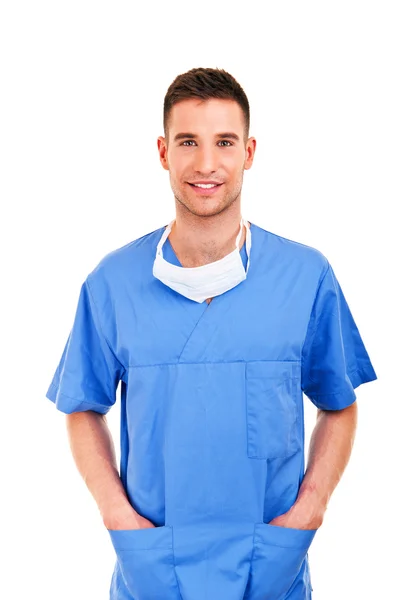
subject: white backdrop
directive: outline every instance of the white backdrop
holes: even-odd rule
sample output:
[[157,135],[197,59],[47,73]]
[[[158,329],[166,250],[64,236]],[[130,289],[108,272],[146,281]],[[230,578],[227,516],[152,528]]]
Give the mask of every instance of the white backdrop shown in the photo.
[[[82,281],[106,253],[169,222],[175,214],[168,173],[159,163],[156,140],[162,134],[162,107],[165,91],[176,75],[194,67],[222,67],[242,84],[251,104],[251,133],[257,140],[254,166],[244,174],[242,216],[268,230],[319,249],[329,260],[342,286],[379,379],[358,388],[359,426],[351,461],[330,503],[326,518],[309,552],[315,600],[393,598],[397,589],[397,426],[399,415],[396,382],[398,351],[397,222],[393,212],[399,200],[398,169],[399,150],[398,31],[397,2],[340,0],[333,3],[313,2],[148,2],[138,9],[131,1],[3,1],[0,16],[0,106],[2,291],[1,296],[2,409],[1,432],[2,490],[2,597],[13,600],[37,597],[43,600],[107,600],[115,554],[95,504],[73,462],[67,440],[64,415],[44,396],[69,333]],[[119,458],[119,401],[108,414]],[[304,396],[308,441],[317,409]]]

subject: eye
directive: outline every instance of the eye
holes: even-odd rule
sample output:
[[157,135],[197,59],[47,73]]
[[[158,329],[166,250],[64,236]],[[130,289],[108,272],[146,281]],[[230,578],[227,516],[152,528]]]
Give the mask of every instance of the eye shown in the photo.
[[[179,144],[185,146],[183,145],[190,144],[192,142],[194,142],[194,140],[186,140]],[[220,140],[220,142],[226,143],[230,146],[234,145],[228,140]]]

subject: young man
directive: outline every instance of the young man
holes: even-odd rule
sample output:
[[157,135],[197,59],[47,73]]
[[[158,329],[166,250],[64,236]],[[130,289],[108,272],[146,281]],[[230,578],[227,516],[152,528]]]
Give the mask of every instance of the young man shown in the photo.
[[[355,435],[357,408],[354,387],[377,378],[349,308],[329,262],[318,250],[274,234],[241,218],[241,193],[244,171],[252,166],[257,141],[249,135],[249,107],[246,95],[235,79],[223,70],[197,68],[178,76],[168,89],[164,104],[164,137],[157,138],[160,162],[169,172],[177,212],[174,221],[106,255],[83,282],[73,325],[46,397],[67,415],[68,435],[76,464],[99,508],[117,556],[110,589],[110,600],[310,600],[311,589],[307,552],[348,461]],[[119,380],[121,384],[121,461],[118,473],[112,439],[104,416],[115,402]],[[303,392],[320,409],[312,435],[306,473],[304,469]]]

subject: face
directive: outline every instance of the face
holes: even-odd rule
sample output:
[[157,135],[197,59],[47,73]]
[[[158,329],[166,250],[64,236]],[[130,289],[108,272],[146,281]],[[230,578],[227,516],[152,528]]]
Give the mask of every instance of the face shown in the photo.
[[[244,170],[251,168],[257,141],[253,137],[244,142],[244,117],[241,107],[233,100],[212,99],[204,101],[189,98],[174,105],[170,113],[168,143],[163,136],[158,138],[158,147],[161,163],[165,169],[169,170],[171,187],[178,205],[197,216],[213,216],[227,209],[235,202],[240,202]],[[199,182],[211,182],[219,184],[211,189],[202,189],[193,185]]]

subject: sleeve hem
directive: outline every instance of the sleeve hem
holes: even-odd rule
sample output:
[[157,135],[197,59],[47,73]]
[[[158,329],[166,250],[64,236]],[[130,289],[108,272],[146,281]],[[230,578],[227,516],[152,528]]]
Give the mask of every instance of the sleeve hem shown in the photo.
[[370,362],[360,368],[348,374],[348,376],[351,381],[353,388],[360,386],[361,384],[376,380],[377,376],[373,367]]
[[76,412],[81,412],[91,410],[102,414],[106,414],[110,410],[111,406],[79,400],[58,392],[58,387],[53,383],[51,383],[46,393],[46,397],[54,403],[57,409],[64,413],[69,414]]
[[340,410],[349,406],[354,403],[356,399],[356,395],[353,389],[351,390],[347,390],[342,392],[323,394],[316,394],[307,396],[313,403],[318,408],[322,410]]
[[356,396],[354,389],[360,385],[377,379],[377,376],[371,363],[364,364],[364,366],[349,373],[348,377],[352,385],[353,389],[335,393],[316,394],[308,395],[309,399],[319,408],[322,410],[339,410],[349,406],[356,400]]

